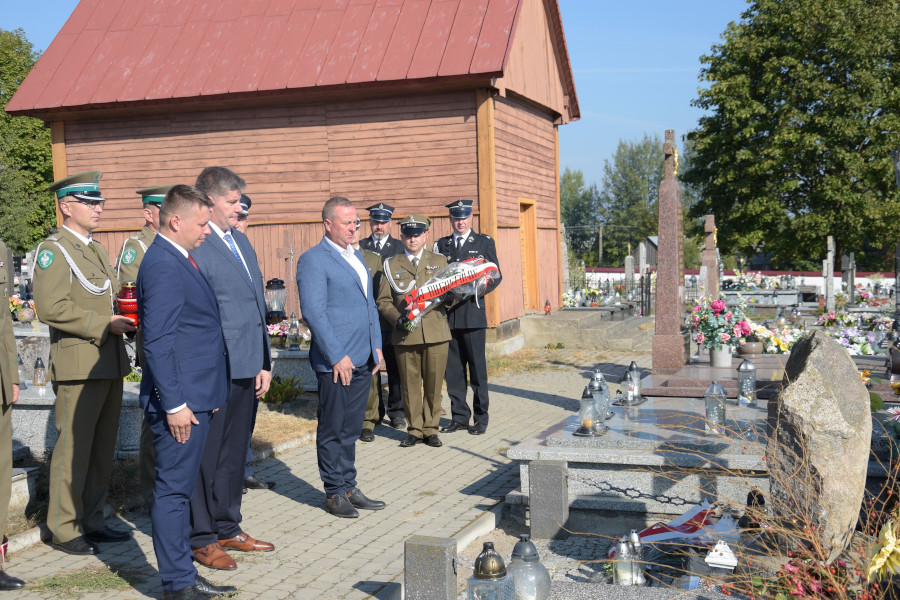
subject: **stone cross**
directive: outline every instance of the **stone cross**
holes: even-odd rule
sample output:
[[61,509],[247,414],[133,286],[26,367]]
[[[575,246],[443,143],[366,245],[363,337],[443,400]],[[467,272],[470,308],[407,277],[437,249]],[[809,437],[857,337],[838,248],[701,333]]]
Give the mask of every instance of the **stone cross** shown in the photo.
[[657,298],[665,300],[656,303],[655,331],[652,342],[652,368],[655,373],[673,374],[683,367],[687,358],[685,339],[682,327],[684,320],[684,245],[682,195],[675,177],[676,146],[674,140],[674,130],[666,130],[664,146],[664,177],[659,186],[658,215],[658,231],[659,239],[657,265]]
[[624,270],[625,282],[626,290],[631,291],[634,286],[634,258],[631,254],[625,257],[624,264]]
[[833,278],[834,268],[834,264],[835,248],[834,241],[832,236],[827,236],[827,257],[824,264],[823,275],[825,286],[825,308],[826,312],[835,312],[834,284]]
[[640,277],[644,276],[648,268],[647,263],[647,253],[646,242],[642,241],[639,245],[639,273]]
[[700,284],[703,288],[703,294],[712,299],[719,299],[719,258],[717,250],[716,228],[714,215],[706,215],[705,219],[704,230],[706,235],[705,242],[705,246],[701,258],[701,262],[702,266],[706,267],[706,278],[701,278]]

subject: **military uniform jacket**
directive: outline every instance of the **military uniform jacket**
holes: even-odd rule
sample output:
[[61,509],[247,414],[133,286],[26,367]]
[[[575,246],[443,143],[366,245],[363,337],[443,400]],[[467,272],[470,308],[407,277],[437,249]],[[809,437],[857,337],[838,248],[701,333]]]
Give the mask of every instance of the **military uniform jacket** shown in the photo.
[[147,249],[152,243],[156,236],[156,232],[145,225],[140,232],[127,238],[124,242],[116,264],[116,272],[119,284],[128,281],[136,281],[140,264]]
[[383,258],[389,258],[396,255],[405,253],[402,244],[396,239],[388,235],[381,248],[377,249],[371,235],[360,241],[360,250],[367,250],[378,254]]
[[[50,330],[50,364],[51,376],[54,381],[121,378],[131,371],[122,336],[109,334],[114,298],[118,291],[118,284],[105,248],[97,242],[93,243],[96,254],[79,239],[65,228],[41,242],[36,251],[33,285],[36,312],[40,320],[48,325]],[[85,286],[68,263],[64,254],[68,254],[74,266],[81,273]],[[87,288],[105,288],[108,281],[108,287],[101,293],[93,293]]]
[[[452,235],[440,238],[434,245],[434,250],[447,258],[449,262],[459,262],[472,258],[483,257],[486,261],[495,263],[500,268],[497,257],[494,240],[489,236],[470,231],[460,251],[456,249]],[[474,295],[450,309],[448,314],[450,328],[455,329],[478,329],[487,327],[484,298],[479,296],[477,305]],[[500,284],[501,276],[488,283],[485,291],[485,295],[491,292]]]
[[391,324],[391,344],[398,345],[432,344],[446,342],[451,339],[446,312],[443,306],[438,306],[425,315],[416,329],[411,332],[402,332],[394,325],[400,317],[406,306],[404,299],[407,292],[397,292],[388,281],[389,276],[394,286],[404,290],[411,289],[411,284],[415,282],[414,288],[426,283],[436,271],[448,264],[446,258],[424,248],[418,267],[414,267],[405,252],[384,260],[383,265],[383,273],[379,286],[379,291],[376,303],[380,314],[384,320]]

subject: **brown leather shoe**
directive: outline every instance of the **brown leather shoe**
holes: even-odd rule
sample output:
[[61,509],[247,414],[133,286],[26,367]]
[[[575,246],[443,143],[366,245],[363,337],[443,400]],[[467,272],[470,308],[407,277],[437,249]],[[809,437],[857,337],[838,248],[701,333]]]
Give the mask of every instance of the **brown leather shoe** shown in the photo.
[[253,551],[268,552],[274,550],[275,546],[268,542],[257,540],[245,533],[243,533],[232,538],[219,540],[219,543],[223,549],[242,551],[248,552]]
[[202,564],[210,568],[222,570],[235,570],[237,566],[236,562],[224,551],[219,543],[211,543],[200,548],[194,549],[192,551],[196,560]]

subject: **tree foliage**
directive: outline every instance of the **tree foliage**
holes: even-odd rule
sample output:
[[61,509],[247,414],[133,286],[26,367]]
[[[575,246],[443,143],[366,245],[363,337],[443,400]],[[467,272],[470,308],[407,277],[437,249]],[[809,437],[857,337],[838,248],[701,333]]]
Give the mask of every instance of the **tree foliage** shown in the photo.
[[598,251],[599,241],[597,234],[601,223],[599,197],[599,193],[595,184],[586,185],[582,171],[566,168],[560,178],[560,201],[562,222],[565,226],[568,246],[570,264],[582,258],[587,266],[597,266],[599,261]]
[[834,235],[839,251],[856,251],[860,266],[886,267],[887,249],[900,239],[900,200],[890,153],[900,142],[900,6],[896,0],[754,0],[739,22],[730,24],[709,56],[702,57],[701,81],[708,83],[693,104],[710,112],[690,136],[694,152],[684,182],[702,188],[702,196],[691,215],[715,214],[721,252],[771,253],[773,265],[802,267],[822,263],[827,235]]
[[[0,237],[13,249],[20,252],[30,249],[45,236],[55,219],[55,207],[52,195],[46,191],[53,178],[50,137],[49,131],[39,119],[27,117],[13,117],[0,110]],[[21,29],[10,31],[0,29],[0,107],[4,108],[39,57]]]

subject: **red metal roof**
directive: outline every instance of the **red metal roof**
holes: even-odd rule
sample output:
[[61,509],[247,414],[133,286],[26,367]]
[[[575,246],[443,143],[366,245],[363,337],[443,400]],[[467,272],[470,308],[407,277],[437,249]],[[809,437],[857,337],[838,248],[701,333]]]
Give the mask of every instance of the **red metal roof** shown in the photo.
[[[420,79],[501,76],[509,53],[521,0],[82,0],[5,109],[10,113],[35,114],[100,106],[111,107],[136,102],[152,102],[334,86]],[[554,14],[559,15],[556,0],[551,0]],[[564,38],[559,45],[565,51]]]

